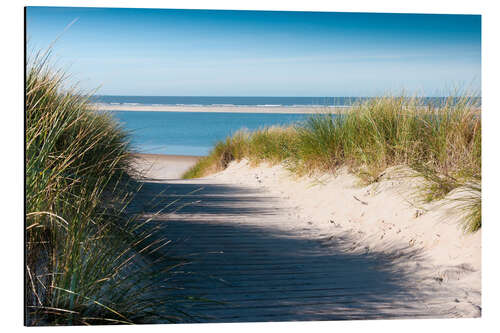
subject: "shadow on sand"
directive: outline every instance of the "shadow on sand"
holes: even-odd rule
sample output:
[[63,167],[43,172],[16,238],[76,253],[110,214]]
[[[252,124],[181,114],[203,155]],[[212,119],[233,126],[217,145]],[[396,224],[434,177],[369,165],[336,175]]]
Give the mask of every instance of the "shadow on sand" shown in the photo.
[[[161,255],[179,259],[185,264],[170,273],[168,282],[172,288],[168,296],[178,299],[174,309],[190,314],[185,321],[202,322],[306,321],[311,320],[333,320],[395,318],[444,317],[453,316],[452,310],[441,312],[434,310],[428,301],[431,297],[436,300],[441,289],[436,281],[416,281],[418,263],[425,259],[419,251],[409,248],[380,253],[367,251],[361,255],[344,251],[351,240],[349,234],[334,239],[327,235],[313,236],[306,230],[286,230],[279,222],[290,218],[286,208],[280,208],[278,199],[256,189],[211,183],[203,180],[158,182],[146,180],[130,206],[129,214],[139,214],[143,219],[151,218],[150,224],[162,229],[161,233],[172,240],[172,245],[162,250]],[[416,265],[404,265],[396,264],[410,261]]]

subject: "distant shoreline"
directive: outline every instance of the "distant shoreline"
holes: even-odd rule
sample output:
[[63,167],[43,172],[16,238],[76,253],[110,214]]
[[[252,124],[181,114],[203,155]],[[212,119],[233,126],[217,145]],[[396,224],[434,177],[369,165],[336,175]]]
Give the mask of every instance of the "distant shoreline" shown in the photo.
[[340,106],[336,107],[328,106],[321,107],[317,106],[236,106],[217,106],[209,105],[205,106],[191,105],[125,105],[121,104],[119,105],[96,103],[92,105],[99,111],[143,111],[166,112],[203,112],[226,113],[265,113],[288,114],[305,114],[328,113],[337,113],[348,110],[349,106]]

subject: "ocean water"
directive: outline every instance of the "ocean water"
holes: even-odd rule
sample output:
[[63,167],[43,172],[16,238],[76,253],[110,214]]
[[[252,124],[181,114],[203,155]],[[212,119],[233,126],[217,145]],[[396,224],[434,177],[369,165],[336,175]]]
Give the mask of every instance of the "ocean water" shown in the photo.
[[[308,114],[234,113],[161,112],[135,111],[112,111],[114,115],[132,135],[132,146],[135,151],[143,153],[206,156],[216,142],[224,139],[240,129],[245,128],[251,130],[273,125],[287,125],[297,123],[308,118]],[[144,106],[155,105],[239,106],[291,107],[298,106],[318,107],[331,106],[347,106],[370,99],[365,97],[238,97],[198,96],[94,96],[94,102],[115,105],[140,105]],[[424,103],[440,104],[445,101],[446,97],[428,97],[423,99]]]
[[305,114],[273,114],[251,113],[220,113],[198,112],[165,112],[143,111],[112,111],[113,116],[120,122],[125,129],[131,132],[131,143],[134,151],[141,153],[203,156],[207,155],[213,146],[218,140],[222,140],[231,135],[240,129],[254,130],[265,126],[294,124],[306,120],[309,115]]

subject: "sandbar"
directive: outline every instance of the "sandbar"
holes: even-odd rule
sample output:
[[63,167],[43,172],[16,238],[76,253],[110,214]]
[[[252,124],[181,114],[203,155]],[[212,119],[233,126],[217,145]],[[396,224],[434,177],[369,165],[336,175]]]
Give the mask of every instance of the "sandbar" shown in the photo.
[[97,103],[93,105],[97,110],[104,111],[144,111],[167,112],[201,112],[224,113],[264,113],[287,114],[305,114],[328,113],[339,113],[348,110],[348,107],[316,106],[209,106],[187,105],[180,106],[176,105],[129,105],[99,104]]

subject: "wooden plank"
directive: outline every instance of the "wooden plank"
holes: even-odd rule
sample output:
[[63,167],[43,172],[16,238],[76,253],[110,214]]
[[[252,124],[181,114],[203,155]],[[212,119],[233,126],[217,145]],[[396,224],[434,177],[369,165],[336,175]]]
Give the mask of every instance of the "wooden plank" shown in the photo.
[[319,303],[315,304],[296,304],[278,307],[274,306],[253,307],[232,309],[233,308],[213,309],[199,309],[191,308],[188,310],[200,314],[200,321],[205,322],[228,322],[235,321],[239,322],[254,321],[281,321],[288,320],[299,321],[314,320],[348,320],[371,319],[410,318],[426,318],[447,317],[448,313],[422,313],[422,310],[417,308],[406,308],[400,304],[393,306],[385,306],[381,305],[372,307],[363,306],[363,304],[357,308],[353,306],[349,307],[344,304]]
[[[284,229],[281,218],[290,219],[290,209],[280,204],[278,199],[262,191],[235,186],[216,184],[209,179],[146,184],[142,196],[142,203],[137,204],[136,209],[145,208],[152,210],[152,206],[170,203],[178,199],[177,205],[188,205],[175,213],[167,212],[154,217],[150,224],[162,227],[165,233],[174,244],[161,250],[164,255],[190,259],[190,263],[170,273],[166,282],[174,289],[168,295],[178,297],[203,297],[226,304],[183,300],[177,304],[202,322],[286,321],[293,320],[325,320],[432,317],[449,315],[449,313],[432,313],[425,305],[425,300],[415,296],[417,293],[405,272],[392,271],[389,261],[376,256],[344,253],[339,248],[322,246],[320,241],[327,236],[316,231],[313,226]],[[446,293],[434,293],[433,299],[440,302],[447,297]],[[193,194],[188,193],[202,186],[203,190]],[[155,196],[165,189],[170,192]],[[144,214],[145,219],[152,214]]]
[[[279,303],[280,304],[292,304],[305,305],[309,302],[314,302],[318,300],[326,300],[332,304],[355,303],[368,303],[387,304],[394,305],[397,303],[416,301],[416,298],[401,294],[397,302],[387,299],[381,298],[379,294],[375,294],[369,290],[362,292],[354,292],[346,293],[345,291],[333,290],[335,291],[312,292],[308,291],[304,291],[292,293],[268,294],[263,294],[251,293],[236,295],[238,294],[228,294],[223,296],[215,295],[203,295],[203,298],[207,300],[200,303],[193,303],[192,306],[201,307],[207,306],[212,309],[216,307],[238,307],[254,305]],[[225,304],[220,304],[221,301]]]

